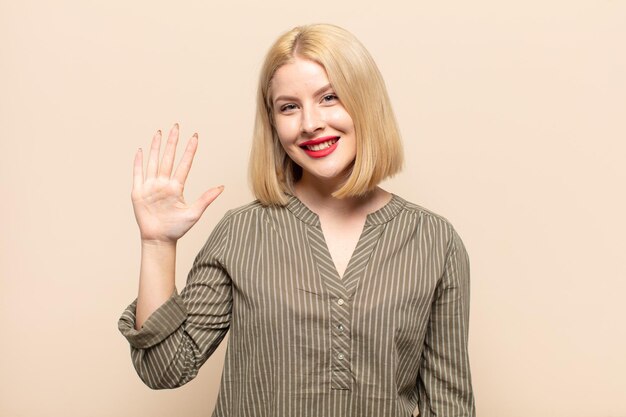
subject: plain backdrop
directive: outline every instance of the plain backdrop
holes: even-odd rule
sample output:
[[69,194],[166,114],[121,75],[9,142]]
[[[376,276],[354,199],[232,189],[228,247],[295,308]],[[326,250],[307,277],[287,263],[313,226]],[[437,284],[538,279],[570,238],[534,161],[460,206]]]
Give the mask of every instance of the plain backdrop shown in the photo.
[[138,146],[147,149],[154,132],[180,122],[183,143],[196,131],[201,143],[186,189],[187,200],[194,200],[206,189],[224,183],[226,190],[178,245],[177,286],[182,289],[193,258],[225,211],[252,201],[247,175],[257,78],[264,54],[279,34],[299,24],[322,22],[338,24],[353,32],[372,53],[386,81],[404,141],[406,162],[403,172],[382,187],[446,217],[461,235],[471,259],[471,317],[469,345],[478,417],[626,417],[626,331],[625,200],[626,168],[626,4],[623,0],[382,2],[361,0],[301,2],[259,1],[18,1],[0,0],[0,417],[72,416],[209,416],[214,406],[223,364],[225,342],[192,382],[177,390],[153,391],[142,384],[131,365],[128,342],[117,332],[117,318],[137,294],[140,243],[130,201],[133,156]]

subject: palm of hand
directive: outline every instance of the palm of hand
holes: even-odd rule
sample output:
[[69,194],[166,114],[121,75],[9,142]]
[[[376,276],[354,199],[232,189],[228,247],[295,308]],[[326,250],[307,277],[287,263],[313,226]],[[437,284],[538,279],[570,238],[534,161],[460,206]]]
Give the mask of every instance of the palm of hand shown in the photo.
[[188,205],[183,198],[184,184],[190,169],[197,146],[197,134],[190,139],[184,154],[175,173],[171,175],[176,146],[178,138],[178,124],[171,131],[161,163],[158,162],[161,138],[160,130],[154,135],[145,177],[143,171],[143,161],[141,149],[136,154],[134,168],[134,179],[131,197],[136,219],[139,226],[142,240],[149,241],[172,243],[177,241],[181,237],[197,222],[204,211],[208,206],[222,191],[224,187],[219,187],[208,190],[193,205]]

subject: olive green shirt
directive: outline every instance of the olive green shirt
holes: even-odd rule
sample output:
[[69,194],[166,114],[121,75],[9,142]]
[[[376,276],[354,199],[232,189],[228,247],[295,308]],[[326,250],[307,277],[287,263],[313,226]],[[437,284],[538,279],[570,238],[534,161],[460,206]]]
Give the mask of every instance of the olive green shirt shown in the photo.
[[132,361],[141,379],[152,389],[175,388],[190,381],[230,330],[223,373],[214,417],[409,417],[417,405],[421,416],[474,417],[475,411],[468,354],[469,291],[469,259],[462,240],[447,219],[395,195],[382,209],[368,215],[361,235],[343,277],[339,277],[326,244],[318,216],[293,195],[286,207],[267,207],[257,201],[227,212],[195,259],[186,284],[149,317],[139,331],[134,329],[136,300],[122,313],[118,327],[130,343]]

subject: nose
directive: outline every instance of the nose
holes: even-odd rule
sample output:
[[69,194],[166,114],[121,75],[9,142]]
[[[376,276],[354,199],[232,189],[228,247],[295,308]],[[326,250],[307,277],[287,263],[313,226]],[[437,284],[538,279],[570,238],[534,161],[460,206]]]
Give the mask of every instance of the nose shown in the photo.
[[312,134],[319,130],[324,128],[325,122],[323,115],[319,108],[314,106],[310,106],[303,109],[301,113],[301,129],[302,133],[307,134]]

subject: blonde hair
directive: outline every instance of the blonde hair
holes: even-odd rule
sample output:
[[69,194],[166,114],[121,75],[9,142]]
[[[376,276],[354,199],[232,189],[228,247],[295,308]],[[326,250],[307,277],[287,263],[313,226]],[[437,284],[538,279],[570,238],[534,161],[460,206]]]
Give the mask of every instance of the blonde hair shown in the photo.
[[356,140],[356,155],[350,175],[342,186],[332,194],[337,198],[359,196],[368,192],[386,178],[394,175],[401,170],[403,162],[403,151],[399,132],[383,79],[372,57],[356,37],[344,29],[330,24],[316,24],[297,27],[280,36],[267,53],[260,75],[258,87],[256,113],[249,169],[251,188],[256,198],[264,205],[285,205],[288,201],[285,194],[293,194],[293,186],[302,174],[302,169],[290,159],[282,147],[273,125],[273,108],[271,88],[271,81],[277,69],[298,57],[313,61],[325,68],[331,85],[354,123]]

